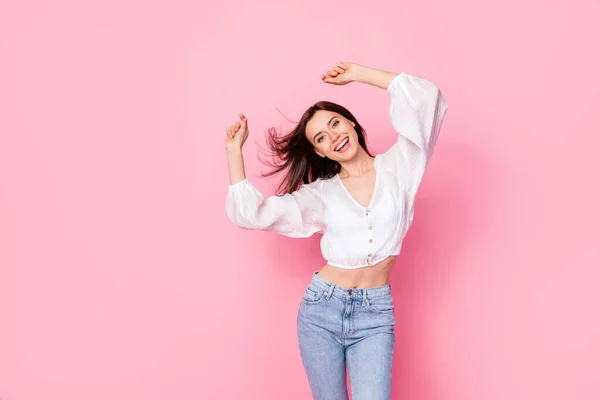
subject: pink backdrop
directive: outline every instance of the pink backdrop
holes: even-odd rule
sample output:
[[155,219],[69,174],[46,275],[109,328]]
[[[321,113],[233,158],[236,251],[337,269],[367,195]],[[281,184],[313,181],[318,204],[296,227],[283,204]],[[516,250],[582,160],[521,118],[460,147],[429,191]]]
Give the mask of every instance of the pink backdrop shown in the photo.
[[600,267],[599,156],[600,64],[598,50],[600,4],[594,0],[480,3],[476,1],[362,2],[325,3],[309,0],[286,6],[276,1],[198,3],[190,1],[35,1],[5,2],[0,6],[0,396],[1,400],[308,399],[310,394],[297,348],[296,315],[303,289],[322,262],[316,237],[301,241],[235,228],[223,210],[228,181],[224,147],[225,129],[242,111],[248,116],[252,136],[244,150],[249,178],[267,194],[272,194],[278,180],[256,178],[263,167],[256,155],[268,126],[291,126],[278,111],[293,120],[312,102],[326,98],[347,105],[367,129],[371,150],[382,153],[395,139],[387,114],[389,98],[384,90],[355,84],[340,88],[322,84],[319,75],[340,59],[424,77],[440,85],[450,106],[437,149],[417,199],[416,218],[392,278],[397,318],[393,398],[407,400],[599,399],[600,390],[600,323],[598,316]]

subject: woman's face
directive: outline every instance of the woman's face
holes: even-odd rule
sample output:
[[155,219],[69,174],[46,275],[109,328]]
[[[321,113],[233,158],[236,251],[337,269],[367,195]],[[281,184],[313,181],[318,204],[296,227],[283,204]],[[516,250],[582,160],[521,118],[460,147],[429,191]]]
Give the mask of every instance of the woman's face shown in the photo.
[[358,142],[358,136],[354,128],[355,123],[349,120],[337,113],[324,110],[318,110],[308,122],[306,126],[306,138],[313,144],[315,151],[319,156],[328,158],[335,161],[345,161],[351,159],[357,152],[360,145]]

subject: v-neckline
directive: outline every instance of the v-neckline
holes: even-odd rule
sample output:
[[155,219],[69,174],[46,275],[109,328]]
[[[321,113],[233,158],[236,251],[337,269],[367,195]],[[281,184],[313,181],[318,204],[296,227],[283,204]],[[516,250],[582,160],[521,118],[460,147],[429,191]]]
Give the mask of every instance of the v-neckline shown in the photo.
[[351,200],[359,207],[364,210],[371,209],[373,202],[375,198],[379,183],[379,174],[377,168],[377,154],[374,158],[374,162],[373,167],[375,171],[376,179],[374,188],[369,202],[366,207],[359,203],[351,194],[347,189],[339,175],[339,172],[336,176],[341,186]]

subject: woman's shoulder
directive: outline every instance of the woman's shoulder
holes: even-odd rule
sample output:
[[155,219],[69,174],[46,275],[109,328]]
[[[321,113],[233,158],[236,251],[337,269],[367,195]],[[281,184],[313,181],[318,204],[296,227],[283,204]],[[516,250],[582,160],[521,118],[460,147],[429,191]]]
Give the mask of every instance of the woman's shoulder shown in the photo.
[[335,178],[335,176],[332,178],[319,178],[312,182],[308,183],[304,183],[300,188],[300,190],[304,189],[312,192],[316,195],[323,197],[329,190],[331,184]]

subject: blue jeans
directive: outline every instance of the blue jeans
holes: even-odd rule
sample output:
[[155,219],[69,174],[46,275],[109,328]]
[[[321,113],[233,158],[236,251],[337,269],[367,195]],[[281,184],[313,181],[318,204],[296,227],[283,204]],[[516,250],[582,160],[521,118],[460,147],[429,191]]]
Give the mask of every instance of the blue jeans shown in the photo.
[[394,326],[395,326],[394,308],[390,285],[364,289],[351,289],[338,286],[318,276],[318,272],[314,272],[310,283],[304,292],[297,319],[298,340],[302,360],[314,400],[348,400],[348,394],[346,384],[346,367],[348,372],[353,400],[389,400],[391,395],[392,365],[395,340]]

